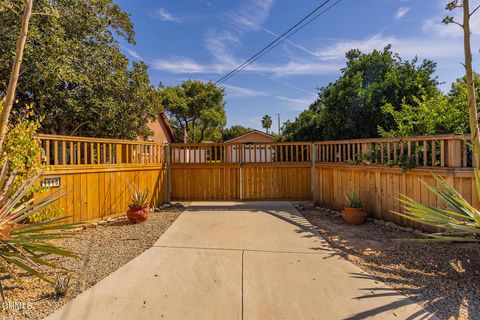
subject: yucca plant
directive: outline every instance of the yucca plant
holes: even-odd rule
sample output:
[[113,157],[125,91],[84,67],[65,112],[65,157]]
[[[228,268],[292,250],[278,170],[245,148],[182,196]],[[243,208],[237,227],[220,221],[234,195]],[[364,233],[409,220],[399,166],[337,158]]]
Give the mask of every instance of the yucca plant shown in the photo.
[[[421,239],[413,239],[416,241],[433,241],[456,242],[480,242],[480,211],[475,208],[443,178],[435,175],[433,175],[440,187],[423,182],[429,190],[447,203],[448,209],[436,208],[419,203],[402,194],[400,200],[405,211],[405,213],[392,212],[402,217],[427,225],[440,228],[441,232],[430,234],[423,234],[427,238]],[[475,170],[475,178],[477,190],[477,195],[480,200],[480,172]]]
[[[45,259],[48,254],[67,257],[76,257],[74,253],[50,242],[50,240],[71,237],[76,233],[71,230],[80,224],[62,224],[58,223],[61,218],[30,224],[26,223],[28,217],[44,209],[64,195],[56,192],[39,200],[32,197],[25,197],[40,177],[43,172],[31,173],[17,189],[13,187],[17,176],[15,171],[9,172],[7,159],[5,160],[0,173],[0,271],[5,272],[20,284],[22,283],[18,273],[22,270],[34,276],[51,283],[53,282],[40,272],[40,266],[57,268],[61,267]],[[0,294],[4,300],[4,293],[0,282]]]
[[148,205],[148,199],[150,191],[150,190],[147,186],[143,191],[138,188],[134,188],[131,199],[131,205],[138,208],[142,208]]

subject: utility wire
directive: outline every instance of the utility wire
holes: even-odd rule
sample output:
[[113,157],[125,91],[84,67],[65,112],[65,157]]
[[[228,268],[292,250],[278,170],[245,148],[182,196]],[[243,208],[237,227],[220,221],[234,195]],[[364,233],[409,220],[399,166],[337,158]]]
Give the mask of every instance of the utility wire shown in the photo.
[[298,22],[293,26],[291,27],[281,35],[271,42],[266,46],[251,57],[236,68],[227,74],[225,75],[216,82],[216,84],[221,82],[221,81],[252,60],[266,50],[277,42],[307,19],[314,14],[329,2],[332,0],[326,0],[309,13],[308,15],[304,17]]
[[[255,54],[247,60],[224,76],[215,82],[215,84],[219,84],[226,81],[241,71],[273,49],[296,33],[302,29],[307,25],[328,11],[343,0],[338,0],[330,6],[316,15],[314,14],[332,0],[326,0],[298,22],[277,38]],[[298,27],[299,29],[293,30]],[[308,20],[311,16],[312,18]],[[304,21],[305,23],[301,25]]]
[[279,45],[284,41],[288,39],[296,33],[302,29],[308,24],[317,18],[325,13],[340,2],[343,0],[337,0],[337,1],[314,17],[299,28],[291,33],[282,39],[282,41],[278,42],[273,46],[266,51],[261,54],[255,59],[240,69],[238,70],[227,78],[222,81],[222,82],[226,81],[256,61],[262,57],[267,53],[272,50]]

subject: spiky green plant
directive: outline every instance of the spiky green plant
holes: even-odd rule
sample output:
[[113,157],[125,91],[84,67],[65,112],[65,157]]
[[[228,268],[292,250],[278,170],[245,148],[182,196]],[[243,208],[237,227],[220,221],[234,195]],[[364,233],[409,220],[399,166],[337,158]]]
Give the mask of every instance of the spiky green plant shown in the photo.
[[345,202],[346,200],[345,206],[349,208],[363,208],[363,202],[358,194],[354,191],[353,191],[348,194],[345,194]]
[[52,285],[54,289],[55,293],[56,296],[61,297],[65,296],[70,288],[71,284],[70,283],[70,277],[65,277],[57,276],[54,281]]
[[140,208],[147,206],[149,202],[148,199],[150,191],[148,187],[143,190],[143,191],[136,187],[133,191],[131,201],[131,205]]
[[[440,187],[422,182],[432,192],[445,202],[448,207],[447,209],[431,207],[417,202],[411,198],[404,195],[399,199],[405,211],[404,213],[392,212],[410,220],[441,229],[441,232],[430,234],[423,234],[427,238],[421,239],[413,239],[416,241],[433,241],[456,242],[480,242],[480,211],[475,208],[443,178],[432,174]],[[477,196],[480,200],[480,172],[475,170],[475,177],[477,192]]]
[[[40,177],[43,172],[31,173],[18,188],[14,186],[17,175],[15,171],[9,173],[7,160],[5,160],[0,174],[0,271],[5,272],[21,285],[22,283],[17,273],[21,270],[48,282],[53,282],[40,272],[40,266],[59,268],[61,267],[45,259],[48,254],[67,257],[76,257],[74,253],[50,242],[50,240],[71,237],[76,233],[71,230],[80,224],[61,224],[57,222],[64,218],[58,218],[33,224],[26,223],[28,217],[44,209],[64,195],[56,192],[42,199],[26,198],[25,196]],[[4,300],[4,293],[0,280],[0,294]]]

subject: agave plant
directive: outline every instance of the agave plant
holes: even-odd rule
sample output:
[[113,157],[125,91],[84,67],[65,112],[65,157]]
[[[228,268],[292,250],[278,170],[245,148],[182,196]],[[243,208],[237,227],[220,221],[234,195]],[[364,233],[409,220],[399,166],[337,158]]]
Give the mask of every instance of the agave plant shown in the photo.
[[136,187],[133,191],[131,199],[131,205],[138,208],[142,208],[148,205],[148,198],[150,191],[148,187],[143,190],[143,191]]
[[[420,223],[438,228],[443,231],[431,234],[424,234],[425,239],[414,239],[417,241],[480,242],[480,211],[475,208],[443,178],[433,174],[440,188],[423,182],[430,190],[447,204],[448,209],[436,208],[419,203],[402,194],[400,200],[405,211],[405,213],[394,212],[395,214]],[[480,172],[475,170],[475,175],[477,194],[480,200]]]
[[[25,197],[41,176],[42,172],[30,174],[18,188],[13,187],[17,175],[15,171],[9,173],[7,160],[4,161],[0,176],[0,270],[5,272],[20,284],[22,284],[18,274],[21,270],[50,283],[53,282],[40,272],[40,266],[56,268],[61,267],[44,258],[49,254],[67,257],[76,257],[74,253],[50,242],[52,240],[74,236],[72,229],[80,224],[63,224],[57,223],[61,218],[31,224],[25,223],[28,217],[44,209],[64,195],[56,192],[42,199],[38,200],[33,197]],[[0,281],[0,294],[4,300],[3,290]]]
[[354,191],[350,192],[352,193],[346,194],[345,195],[345,206],[349,208],[363,208],[363,202],[359,195]]

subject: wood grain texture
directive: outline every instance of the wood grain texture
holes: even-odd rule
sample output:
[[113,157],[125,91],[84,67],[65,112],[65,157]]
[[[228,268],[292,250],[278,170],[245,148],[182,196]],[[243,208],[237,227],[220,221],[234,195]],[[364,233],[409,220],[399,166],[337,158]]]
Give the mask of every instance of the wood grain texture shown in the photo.
[[[112,216],[122,215],[126,213],[133,188],[137,187],[143,189],[147,187],[151,190],[150,199],[150,206],[156,206],[167,201],[167,174],[166,165],[104,165],[63,168],[59,166],[45,172],[44,177],[61,177],[61,191],[67,194],[54,203],[59,207],[64,209],[63,215],[69,217],[66,222],[94,221]],[[59,189],[51,188],[43,194],[36,194],[40,198]]]
[[[196,163],[198,164],[172,164],[172,199],[189,201],[198,200],[311,200],[311,164],[291,163],[280,164],[276,163],[242,164],[230,164],[226,163],[206,164]],[[242,169],[243,181],[239,178]],[[240,189],[243,189],[243,199],[241,195]]]
[[397,216],[391,211],[404,212],[398,199],[401,193],[421,203],[434,207],[445,208],[445,203],[432,193],[421,181],[436,185],[436,181],[431,174],[435,174],[443,177],[472,204],[479,208],[478,199],[472,169],[456,169],[444,168],[414,169],[407,171],[397,168],[391,168],[379,166],[345,165],[339,164],[315,164],[316,186],[316,199],[318,204],[329,208],[340,209],[344,206],[344,195],[354,190],[359,194],[365,204],[365,208],[370,216],[394,222],[401,225],[430,230],[426,227]]

